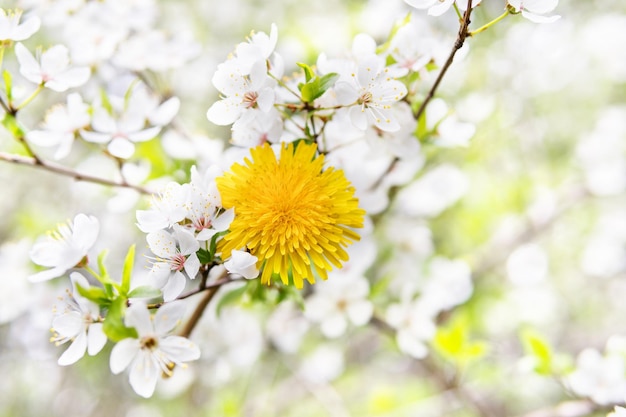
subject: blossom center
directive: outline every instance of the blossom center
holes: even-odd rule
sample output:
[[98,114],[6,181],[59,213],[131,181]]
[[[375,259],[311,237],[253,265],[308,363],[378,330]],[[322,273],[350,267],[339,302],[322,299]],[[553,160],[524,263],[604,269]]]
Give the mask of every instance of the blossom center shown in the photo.
[[244,94],[242,102],[246,108],[252,108],[256,106],[257,101],[258,97],[258,93],[253,91],[249,92],[247,92]]
[[140,347],[141,349],[153,351],[154,350],[158,347],[158,340],[156,337],[152,336],[145,336],[140,339]]
[[367,91],[360,96],[358,100],[358,104],[363,105],[361,106],[366,107],[373,102],[373,95],[371,92]]
[[186,260],[187,259],[185,255],[179,253],[179,254],[174,255],[170,260],[170,267],[172,271],[181,271],[184,269],[184,265]]

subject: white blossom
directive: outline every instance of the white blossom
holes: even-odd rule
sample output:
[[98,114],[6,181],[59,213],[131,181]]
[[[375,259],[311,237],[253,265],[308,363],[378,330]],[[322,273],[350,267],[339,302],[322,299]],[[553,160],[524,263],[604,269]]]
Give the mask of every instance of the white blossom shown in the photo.
[[149,233],[168,228],[181,221],[185,218],[187,211],[185,206],[188,200],[188,196],[189,188],[174,182],[170,182],[157,193],[152,196],[151,204],[152,206],[150,210],[139,210],[135,213],[138,221],[137,225],[142,232]]
[[57,159],[61,159],[67,156],[71,149],[76,133],[90,124],[89,106],[83,102],[79,93],[73,93],[68,95],[66,105],[57,105],[48,110],[41,130],[32,130],[27,133],[27,139],[37,146],[51,147],[58,146],[54,156]]
[[[428,14],[434,16],[439,16],[446,12],[456,2],[457,7],[461,10],[465,11],[467,7],[467,0],[405,0],[406,3],[413,7],[420,9],[428,9]],[[472,7],[479,5],[482,0],[472,0]]]
[[218,166],[213,165],[208,168],[203,176],[198,173],[195,165],[191,170],[191,182],[182,186],[188,190],[186,194],[187,200],[184,206],[186,211],[185,217],[190,220],[190,229],[197,233],[196,239],[200,241],[207,241],[212,239],[215,234],[226,231],[234,217],[234,207],[224,211],[221,206],[221,198],[214,179],[222,172]]
[[86,215],[81,213],[76,216],[72,224],[60,224],[57,230],[49,233],[47,237],[38,240],[34,245],[30,253],[31,260],[36,264],[52,268],[32,275],[28,278],[33,282],[38,282],[61,276],[68,270],[81,263],[95,243],[99,230],[99,223],[96,217]]
[[168,303],[159,308],[153,317],[146,306],[138,302],[127,309],[125,319],[125,325],[136,328],[139,338],[126,338],[115,345],[110,355],[110,367],[113,374],[118,374],[130,366],[129,381],[132,388],[138,395],[147,398],[153,395],[159,376],[171,376],[176,368],[186,368],[186,362],[199,359],[200,351],[198,347],[186,338],[179,336],[169,335],[182,318],[184,312],[182,303]]
[[258,261],[258,258],[245,251],[235,250],[231,252],[231,257],[223,264],[229,273],[241,275],[246,279],[254,279],[258,277],[259,271],[256,265]]
[[390,305],[387,310],[386,315],[386,319],[389,325],[396,329],[396,341],[400,350],[405,353],[417,359],[421,359],[427,356],[428,350],[426,343],[432,339],[435,335],[436,329],[432,312],[424,310],[422,306],[417,302],[413,302],[406,298],[403,302]]
[[91,125],[91,130],[82,129],[80,132],[81,136],[88,142],[107,144],[107,150],[114,156],[123,159],[131,158],[135,151],[135,143],[147,141],[155,138],[161,131],[161,126],[145,127],[146,122],[144,115],[130,112],[126,112],[117,118],[111,115],[107,110],[102,107],[98,107],[94,110]]
[[150,249],[156,256],[155,260],[149,274],[149,278],[155,281],[156,286],[162,288],[163,293],[163,297],[166,302],[173,300],[184,290],[186,282],[185,274],[191,279],[195,278],[200,266],[199,260],[196,254],[199,248],[199,244],[191,232],[181,227],[174,227],[173,234],[163,230],[149,233],[146,238]]
[[38,17],[31,17],[22,22],[20,22],[22,14],[21,10],[7,10],[0,8],[0,42],[7,41],[21,41],[27,39],[40,29],[41,21]]
[[64,353],[58,358],[58,363],[63,366],[72,364],[79,360],[87,352],[92,356],[100,352],[106,343],[107,338],[103,331],[102,317],[100,317],[100,309],[97,304],[83,297],[78,293],[77,286],[87,289],[89,284],[84,276],[79,273],[75,272],[70,275],[74,290],[66,295],[64,311],[58,312],[52,323],[52,328],[54,335],[51,339],[57,346],[71,341],[70,345]]
[[231,59],[219,65],[212,79],[213,84],[224,97],[212,105],[207,112],[208,121],[220,125],[229,125],[241,118],[248,121],[257,115],[249,110],[257,108],[267,114],[273,107],[275,100],[274,88],[277,83],[267,75],[267,66],[265,61],[257,61],[251,68],[249,74],[245,74],[236,59]]
[[357,326],[363,326],[371,319],[373,312],[373,304],[366,298],[369,294],[369,282],[362,276],[343,272],[339,270],[329,273],[329,280],[316,284],[314,294],[306,299],[305,317],[314,322],[320,323],[322,333],[328,338],[335,338],[344,334],[348,326],[348,321]]
[[68,49],[62,45],[56,45],[46,50],[36,59],[23,44],[19,43],[15,47],[15,51],[20,67],[20,73],[28,80],[34,83],[51,89],[58,92],[66,91],[68,88],[77,87],[86,83],[90,76],[90,69],[87,67],[71,67],[70,64]]
[[400,126],[392,111],[392,105],[400,100],[408,93],[404,84],[395,79],[389,68],[384,66],[383,58],[374,56],[360,60],[355,71],[351,73],[349,81],[339,80],[334,87],[338,102],[343,105],[350,106],[349,113],[353,124],[363,131],[371,124],[384,131],[393,132],[400,130]]
[[553,11],[557,6],[559,0],[508,0],[508,4],[513,7],[516,12],[521,12],[523,17],[535,23],[551,23],[561,18],[561,15],[544,16]]
[[589,397],[591,400],[600,405],[607,405],[624,402],[626,390],[625,364],[623,355],[609,354],[604,356],[596,350],[591,348],[587,348],[578,355],[576,363],[576,370],[565,379],[567,383],[574,393],[582,397]]

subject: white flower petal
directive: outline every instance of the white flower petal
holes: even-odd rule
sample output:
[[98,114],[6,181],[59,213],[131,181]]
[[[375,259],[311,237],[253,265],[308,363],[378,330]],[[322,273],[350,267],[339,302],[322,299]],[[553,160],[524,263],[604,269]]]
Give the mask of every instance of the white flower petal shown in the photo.
[[128,134],[129,139],[134,142],[141,142],[148,141],[155,138],[160,132],[162,128],[159,126],[155,126],[157,127],[152,127]]
[[155,232],[159,230],[167,228],[170,225],[167,219],[161,212],[153,210],[138,210],[136,213],[136,217],[138,222],[137,226],[142,232],[147,233]]
[[535,23],[552,23],[560,19],[561,17],[560,15],[544,16],[537,14],[524,10],[522,10],[522,16],[531,21]]
[[132,338],[127,338],[117,343],[112,349],[110,359],[110,368],[113,374],[118,374],[128,367],[131,362],[140,350],[139,340]]
[[223,231],[228,230],[230,224],[234,218],[235,214],[234,212],[234,208],[230,208],[215,218],[213,222],[212,221],[212,226],[214,230],[219,232]]
[[344,334],[347,328],[347,322],[345,317],[341,314],[333,314],[333,315],[326,317],[322,323],[320,329],[325,336],[329,338],[336,338]]
[[15,53],[17,58],[20,65],[20,73],[28,80],[36,84],[40,84],[43,80],[40,66],[36,59],[24,45],[18,42],[15,46]]
[[367,119],[367,115],[364,109],[360,106],[357,106],[350,108],[349,112],[351,123],[356,127],[361,130],[367,129],[368,124]]
[[180,249],[180,253],[184,255],[189,255],[195,253],[199,248],[199,244],[194,235],[188,230],[181,227],[175,227],[174,232],[175,237],[178,241],[178,245]]
[[66,366],[72,364],[76,362],[83,357],[87,348],[87,339],[85,331],[79,333],[75,339],[68,348],[61,356],[58,360],[58,364],[62,366]]
[[41,23],[39,17],[34,16],[21,23],[18,27],[16,27],[11,37],[12,40],[16,41],[20,41],[25,40],[31,37],[35,33],[39,30]]
[[177,272],[172,275],[164,287],[162,288],[163,298],[165,302],[173,301],[181,294],[185,287],[186,283],[186,278],[181,272]]
[[87,131],[81,129],[79,132],[80,135],[85,141],[93,143],[108,143],[114,137],[109,133],[105,133],[93,131]]
[[365,325],[371,318],[373,314],[373,307],[372,303],[367,300],[359,300],[352,302],[347,306],[347,310],[346,312],[350,320],[354,325],[358,326]]
[[196,253],[192,253],[186,260],[184,265],[184,269],[190,279],[195,279],[200,267],[200,262],[198,258]]
[[129,380],[131,386],[136,393],[144,398],[148,398],[152,396],[154,392],[159,375],[159,370],[150,352],[141,350],[133,362],[130,373]]
[[150,233],[149,233],[146,238],[149,247],[152,252],[159,257],[165,259],[170,259],[177,254],[176,246],[176,242],[175,238],[171,234],[164,230],[160,230]]
[[176,97],[172,97],[164,102],[155,109],[148,117],[151,124],[158,126],[163,126],[169,124],[174,118],[178,112],[180,108],[180,99]]
[[233,96],[216,102],[208,109],[206,117],[209,121],[217,125],[229,125],[235,122],[241,114],[242,109],[237,102],[236,97]]
[[52,79],[46,82],[44,86],[58,92],[66,91],[69,88],[79,87],[87,82],[91,75],[90,69],[86,67],[74,67],[76,68],[71,68],[58,74]]
[[166,262],[155,262],[152,267],[148,274],[148,278],[151,284],[152,285],[157,288],[163,288],[167,283],[172,271],[170,265]]
[[74,219],[73,227],[74,247],[82,251],[86,254],[94,244],[99,233],[99,222],[97,218],[93,216],[88,216],[80,212]]
[[399,331],[396,336],[396,340],[401,351],[417,359],[422,359],[427,356],[428,352],[427,348],[423,341],[419,339],[412,336],[409,332],[403,331]]
[[62,276],[66,272],[68,268],[62,267],[56,267],[51,269],[40,272],[29,276],[28,279],[29,281],[34,283],[46,281],[55,278]]
[[128,159],[134,154],[135,150],[135,145],[129,140],[125,138],[120,137],[116,137],[108,144],[107,149],[111,155],[121,159]]
[[258,277],[259,271],[256,266],[258,258],[245,251],[235,250],[231,252],[231,258],[227,261],[223,263],[229,273],[238,274],[247,279],[253,279]]
[[137,331],[140,337],[149,334],[153,333],[154,329],[152,322],[150,313],[148,309],[144,304],[140,303],[135,303],[126,310],[125,323],[128,327],[134,327]]
[[107,337],[104,332],[102,323],[93,323],[89,325],[87,336],[87,350],[90,356],[95,355],[101,351],[105,345],[107,341]]
[[155,332],[160,336],[164,336],[170,332],[180,323],[185,311],[185,303],[178,301],[165,304],[160,308],[158,310],[154,318],[154,322]]
[[84,322],[81,314],[77,311],[69,311],[58,316],[53,319],[52,326],[55,332],[62,336],[71,338],[76,336],[82,331],[84,326]]
[[176,362],[186,362],[199,359],[201,352],[197,345],[186,338],[178,336],[169,336],[159,341],[159,348],[172,360]]

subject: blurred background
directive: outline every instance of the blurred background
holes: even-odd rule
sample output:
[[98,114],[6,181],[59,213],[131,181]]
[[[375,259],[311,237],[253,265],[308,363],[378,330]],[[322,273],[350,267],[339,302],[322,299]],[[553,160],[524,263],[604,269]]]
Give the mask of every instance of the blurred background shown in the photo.
[[[146,206],[147,199],[127,190],[82,183],[44,171],[0,162],[3,196],[0,200],[0,375],[0,417],[51,416],[296,416],[557,416],[557,406],[567,404],[575,415],[606,415],[613,405],[626,400],[624,365],[626,326],[626,110],[626,5],[619,0],[561,1],[554,13],[563,16],[557,22],[540,26],[515,14],[467,41],[436,94],[447,115],[473,134],[466,146],[436,146],[437,133],[421,140],[424,164],[409,187],[392,191],[396,208],[374,219],[377,252],[366,272],[376,317],[383,319],[389,306],[402,300],[402,290],[393,285],[401,275],[424,274],[424,265],[437,258],[463,261],[472,269],[472,297],[439,318],[437,337],[427,342],[429,355],[417,360],[397,349],[395,330],[382,320],[350,327],[338,337],[329,338],[291,302],[267,305],[243,301],[225,306],[218,318],[212,311],[191,337],[203,350],[203,359],[158,386],[155,397],[145,401],[131,392],[125,375],[111,376],[108,365],[109,342],[104,352],[65,369],[55,363],[63,350],[48,341],[53,305],[68,283],[30,284],[25,278],[34,271],[27,254],[35,238],[81,211],[97,215],[103,225],[98,247],[109,248],[110,267],[117,270],[130,243],[145,252],[144,237],[136,227],[134,209]],[[269,33],[272,22],[279,26],[277,48],[286,63],[286,74],[297,70],[296,61],[313,65],[322,51],[329,57],[346,56],[357,33],[365,33],[384,44],[394,24],[412,12],[411,24],[435,41],[444,60],[455,41],[459,21],[452,10],[437,19],[398,0],[344,1],[248,0],[135,0],[127,2],[129,20],[194,42],[195,57],[179,67],[147,76],[164,96],[175,94],[182,100],[178,119],[187,139],[167,138],[138,152],[152,163],[151,181],[186,181],[190,165],[207,165],[220,157],[230,132],[206,121],[206,110],[219,97],[210,80],[218,64],[253,30]],[[20,8],[42,17],[44,24],[30,45],[67,43],[62,23],[85,2],[65,0],[0,1],[0,8]],[[46,92],[21,115],[24,126],[35,127],[59,97]],[[472,16],[474,29],[501,15],[505,6],[502,0],[484,0]],[[101,173],[115,170],[104,160],[78,152],[70,155],[69,165]],[[0,151],[19,152],[19,145],[5,132],[0,132]],[[420,90],[429,91],[437,70],[423,74]],[[580,359],[579,353],[590,348],[599,354],[595,361]],[[587,380],[586,388],[572,381]],[[143,165],[137,161],[138,179]]]

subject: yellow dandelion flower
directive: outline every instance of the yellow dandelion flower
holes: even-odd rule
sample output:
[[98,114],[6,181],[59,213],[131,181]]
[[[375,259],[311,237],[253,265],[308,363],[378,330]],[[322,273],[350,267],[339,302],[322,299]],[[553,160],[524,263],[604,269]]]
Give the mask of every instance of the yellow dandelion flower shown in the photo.
[[230,230],[220,242],[218,247],[223,259],[228,258],[233,250],[245,248],[258,258],[257,268],[262,268],[261,282],[270,285],[273,274],[279,275],[282,282],[288,285],[290,270],[296,288],[303,288],[303,278],[314,284],[313,268],[322,279],[327,279],[327,274],[334,266],[340,268],[349,257],[344,248],[361,237],[351,229],[362,227],[365,211],[360,209],[352,187],[342,171],[331,168],[323,169],[324,155],[316,156],[316,145],[301,142],[296,146],[290,144],[281,148],[279,160],[268,143],[251,149],[251,159],[245,158],[245,165],[235,163],[226,174],[216,179],[224,209],[234,207],[235,217],[230,226]]

